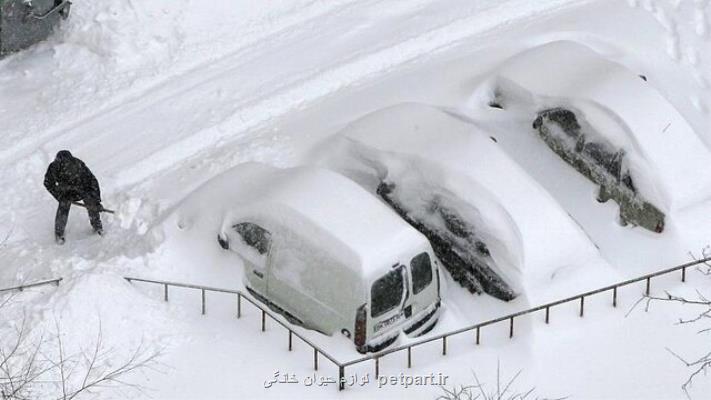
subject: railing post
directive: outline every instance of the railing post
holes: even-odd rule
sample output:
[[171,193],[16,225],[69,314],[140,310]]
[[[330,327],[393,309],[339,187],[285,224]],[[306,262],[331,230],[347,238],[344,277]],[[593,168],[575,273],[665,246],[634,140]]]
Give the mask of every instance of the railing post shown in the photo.
[[265,311],[263,310],[262,309],[261,327],[261,331],[263,332],[265,331],[266,315]]
[[408,347],[407,350],[407,367],[410,368],[411,368],[412,364],[411,359],[411,347]]
[[584,301],[585,297],[583,296],[581,296],[580,299],[580,317],[583,317],[584,315]]
[[168,302],[168,284],[164,284],[164,301],[167,302]]
[[288,332],[288,350],[291,351],[292,351],[292,335],[293,333],[290,329]]
[[238,310],[237,317],[238,319],[241,318],[241,297],[242,299],[241,293],[238,293],[238,302],[237,306]]
[[206,311],[205,293],[205,289],[201,289],[202,305],[202,315],[205,315]]
[[616,285],[613,289],[613,307],[617,307],[617,287]]
[[685,282],[686,280],[686,267],[682,268],[682,282]]
[[442,345],[443,345],[442,350],[442,354],[445,355],[447,354],[447,336],[445,336],[441,339],[443,340]]
[[314,370],[318,371],[318,351],[315,347],[314,350]]
[[651,277],[648,277],[646,281],[646,295],[648,296],[650,295]]
[[510,338],[513,338],[514,334],[514,317],[511,317],[510,320]]
[[548,324],[549,324],[550,311],[550,307],[546,307],[545,312],[545,323]]
[[480,345],[480,327],[477,327],[476,330],[476,345]]
[[339,365],[339,391],[340,391],[344,390],[345,386],[345,380],[344,367]]
[[378,379],[379,375],[379,358],[377,357],[373,360],[375,360],[375,379]]

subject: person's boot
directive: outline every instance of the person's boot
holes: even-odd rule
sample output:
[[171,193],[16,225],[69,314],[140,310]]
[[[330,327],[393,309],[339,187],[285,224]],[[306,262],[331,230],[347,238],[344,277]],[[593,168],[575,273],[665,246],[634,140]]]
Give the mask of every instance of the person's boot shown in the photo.
[[96,203],[92,201],[84,200],[87,205],[87,210],[89,215],[90,223],[95,233],[99,235],[99,236],[103,236],[103,226],[101,220],[100,213],[101,207],[100,203]]
[[65,239],[64,236],[56,235],[55,238],[55,242],[59,245],[63,245],[65,243]]

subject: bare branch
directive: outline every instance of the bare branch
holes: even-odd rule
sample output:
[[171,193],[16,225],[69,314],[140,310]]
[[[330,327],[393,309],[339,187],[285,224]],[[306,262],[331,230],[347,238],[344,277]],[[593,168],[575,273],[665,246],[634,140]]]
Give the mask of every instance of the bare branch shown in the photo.
[[12,236],[14,232],[15,226],[13,225],[8,231],[2,240],[0,240],[0,248],[3,248]]
[[[652,302],[662,302],[678,304],[683,307],[693,307],[696,311],[693,317],[685,318],[678,318],[676,325],[691,325],[711,321],[711,299],[697,289],[695,298],[691,298],[675,295],[667,291],[664,297],[646,295],[638,300],[627,315],[629,315],[639,304],[646,303],[645,310],[649,312]],[[690,398],[689,389],[694,380],[701,374],[705,374],[711,371],[711,351],[694,361],[688,361],[672,350],[668,348],[666,350],[674,357],[680,361],[688,368],[692,369],[687,379],[681,387],[685,394]],[[701,251],[702,258],[698,258],[693,252],[689,252],[689,256],[696,261],[711,257],[711,246],[706,246]],[[706,276],[711,276],[711,262],[704,262],[696,269]],[[702,334],[711,332],[711,326],[704,326],[696,332]]]
[[[63,340],[63,335],[59,321],[55,319],[55,331],[51,341],[46,341],[43,334],[31,340],[29,336],[25,316],[13,333],[10,346],[4,346],[5,338],[0,342],[0,398],[4,400],[27,400],[39,398],[52,398],[58,400],[77,400],[85,394],[94,393],[107,388],[129,388],[143,393],[144,388],[126,380],[130,375],[144,369],[158,370],[161,349],[151,351],[143,340],[121,361],[114,357],[114,348],[107,348],[104,342],[103,329],[100,318],[95,342],[88,349],[83,348],[75,354],[71,354]],[[48,351],[43,350],[50,345],[55,348]]]
[[[438,400],[527,400],[535,391],[535,387],[523,392],[518,392],[513,389],[515,383],[523,372],[520,370],[510,378],[503,383],[500,365],[497,361],[495,386],[491,391],[487,391],[484,384],[480,380],[475,371],[471,370],[475,385],[469,385],[455,386],[451,388],[440,386],[443,394],[436,398]],[[565,397],[555,400],[562,400],[567,398]]]

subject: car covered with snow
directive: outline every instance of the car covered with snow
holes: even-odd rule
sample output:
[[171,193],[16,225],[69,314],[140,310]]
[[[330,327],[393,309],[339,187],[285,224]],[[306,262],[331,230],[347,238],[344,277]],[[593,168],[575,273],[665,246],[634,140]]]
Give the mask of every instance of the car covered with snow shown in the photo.
[[60,19],[69,17],[71,2],[67,0],[0,0],[0,56],[21,50],[45,39],[49,36]]
[[[492,72],[490,79],[481,85],[473,97],[478,100],[488,97],[489,106],[501,110],[502,117],[515,118],[524,114],[546,145],[564,161],[599,187],[598,200],[602,202],[612,199],[619,205],[619,220],[623,225],[630,224],[658,233],[664,231],[666,214],[692,205],[706,197],[711,189],[711,174],[706,167],[711,160],[711,154],[681,114],[646,78],[584,45],[570,41],[558,41],[532,48],[509,59]],[[682,179],[687,176],[695,176],[694,180]]]
[[662,233],[665,225],[665,214],[639,194],[632,177],[625,150],[617,147],[603,138],[591,127],[579,118],[577,113],[567,108],[557,107],[540,111],[532,126],[548,146],[562,159],[591,181],[599,185],[599,189],[597,198],[599,202],[605,202],[611,199],[615,200],[619,206],[619,217],[621,225],[633,224],[657,233]]
[[[376,194],[405,220],[428,238],[443,266],[461,286],[476,294],[485,293],[503,301],[513,301],[520,293],[520,273],[523,260],[523,244],[519,228],[511,212],[519,212],[521,194],[510,192],[521,190],[535,197],[537,189],[525,185],[504,187],[505,182],[495,175],[522,176],[516,166],[499,151],[489,137],[461,118],[436,107],[417,103],[402,103],[370,113],[350,123],[315,152],[322,155],[320,162],[350,177],[372,193]],[[504,207],[502,199],[511,199]]]
[[435,326],[440,312],[440,275],[436,259],[427,238],[404,222],[389,208],[349,179],[332,171],[314,167],[280,169],[261,164],[249,163],[238,167],[243,172],[233,185],[237,186],[224,211],[218,236],[220,246],[239,255],[244,261],[245,284],[250,293],[295,324],[330,335],[338,333],[350,338],[360,352],[377,351],[394,342],[403,330],[409,336],[416,336],[427,332]]

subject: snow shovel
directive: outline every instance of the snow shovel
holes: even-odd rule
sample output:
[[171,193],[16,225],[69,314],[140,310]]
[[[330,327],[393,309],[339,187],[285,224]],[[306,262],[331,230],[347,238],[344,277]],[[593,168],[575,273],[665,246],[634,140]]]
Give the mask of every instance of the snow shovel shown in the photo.
[[[114,210],[110,210],[105,208],[102,207],[99,211],[101,212],[105,212],[110,214],[114,214],[115,212]],[[84,203],[80,202],[72,202],[72,204],[82,207],[87,208],[87,207]]]

